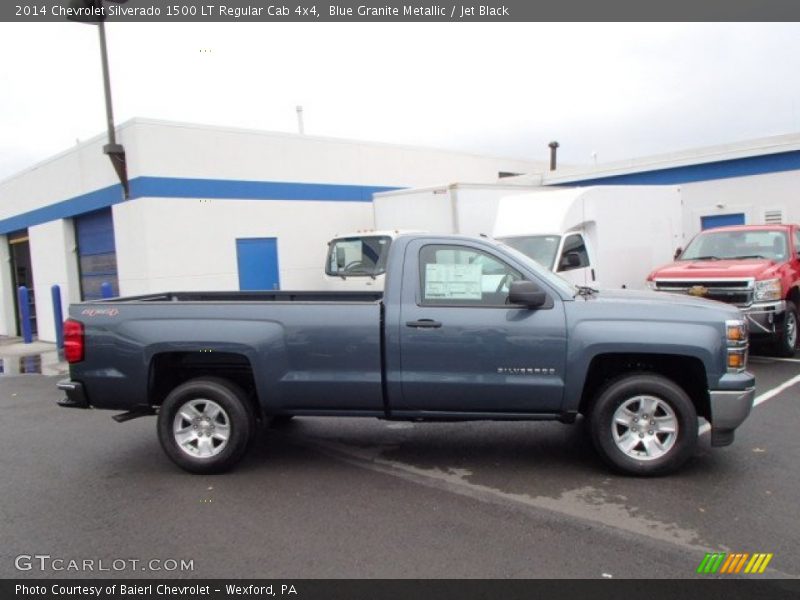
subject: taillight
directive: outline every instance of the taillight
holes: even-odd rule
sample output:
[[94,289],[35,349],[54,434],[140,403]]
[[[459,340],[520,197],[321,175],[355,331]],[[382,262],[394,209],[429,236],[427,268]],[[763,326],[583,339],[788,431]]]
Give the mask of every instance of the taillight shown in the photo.
[[68,363],[76,363],[84,360],[84,327],[81,322],[71,319],[67,319],[64,323],[63,329],[64,339],[64,355]]

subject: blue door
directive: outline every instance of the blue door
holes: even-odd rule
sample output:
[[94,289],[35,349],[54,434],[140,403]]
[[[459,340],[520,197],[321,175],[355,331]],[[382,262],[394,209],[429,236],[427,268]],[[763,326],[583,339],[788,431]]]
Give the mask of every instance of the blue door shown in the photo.
[[245,238],[236,240],[239,283],[239,290],[276,290],[280,289],[277,249],[277,238]]
[[101,210],[76,216],[74,222],[79,263],[81,296],[83,300],[94,300],[102,297],[102,284],[107,283],[111,285],[113,296],[119,296],[119,289],[113,219],[111,207]]
[[736,213],[734,214],[712,215],[701,217],[701,229],[704,230],[720,227],[734,225],[745,225],[745,217],[744,213]]

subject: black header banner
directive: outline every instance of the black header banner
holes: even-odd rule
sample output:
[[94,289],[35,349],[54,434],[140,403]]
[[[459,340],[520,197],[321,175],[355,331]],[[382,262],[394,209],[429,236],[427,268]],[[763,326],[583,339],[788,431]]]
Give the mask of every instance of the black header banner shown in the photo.
[[578,21],[611,22],[662,21],[705,22],[755,22],[800,21],[800,2],[796,0],[478,0],[319,0],[4,0],[0,5],[0,22],[62,22],[66,20],[124,22],[497,22],[561,22]]

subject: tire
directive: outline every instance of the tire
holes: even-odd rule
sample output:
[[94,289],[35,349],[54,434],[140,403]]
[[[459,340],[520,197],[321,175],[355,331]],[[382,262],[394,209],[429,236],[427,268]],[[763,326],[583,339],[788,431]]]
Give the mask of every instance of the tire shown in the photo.
[[794,357],[798,339],[798,324],[797,307],[792,301],[786,301],[786,310],[781,328],[775,346],[775,352],[778,356],[790,358]]
[[685,391],[674,382],[660,375],[649,373],[636,373],[622,376],[610,382],[600,390],[593,404],[589,418],[590,433],[595,447],[604,461],[617,471],[630,475],[643,476],[663,475],[674,471],[684,464],[693,454],[697,444],[698,426],[696,409]]
[[228,470],[237,464],[246,452],[253,437],[256,427],[253,411],[245,393],[233,383],[220,378],[204,377],[188,381],[174,388],[164,401],[160,409],[158,419],[158,434],[161,445],[167,455],[177,466],[191,473],[204,474],[219,473]]

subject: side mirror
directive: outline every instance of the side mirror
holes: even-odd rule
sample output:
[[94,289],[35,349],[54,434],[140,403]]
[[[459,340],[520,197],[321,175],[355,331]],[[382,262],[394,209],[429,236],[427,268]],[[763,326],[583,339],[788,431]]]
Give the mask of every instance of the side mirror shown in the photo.
[[673,260],[677,260],[683,250],[682,247],[678,247],[675,251],[673,258]]
[[576,252],[569,252],[562,256],[559,266],[559,270],[567,269],[571,269],[576,268],[581,266],[581,260],[579,254]]
[[519,280],[511,283],[509,291],[509,302],[512,304],[517,304],[526,306],[530,308],[535,308],[543,306],[547,299],[546,293],[535,283],[530,281]]

